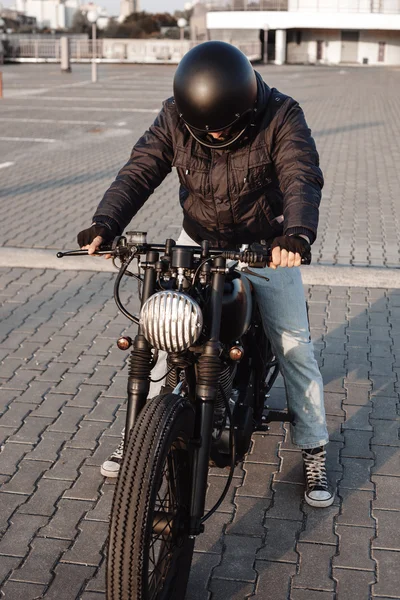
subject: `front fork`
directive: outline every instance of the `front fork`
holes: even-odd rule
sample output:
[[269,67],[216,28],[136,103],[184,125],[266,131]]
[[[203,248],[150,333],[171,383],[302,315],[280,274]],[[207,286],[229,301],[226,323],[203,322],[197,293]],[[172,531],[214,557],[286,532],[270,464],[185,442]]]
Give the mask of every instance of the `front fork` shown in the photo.
[[[127,391],[128,398],[125,431],[125,440],[127,440],[130,431],[133,427],[138,415],[145,405],[148,396],[150,385],[150,375],[152,367],[152,355],[151,346],[142,333],[140,324],[138,332],[134,340],[129,363],[129,369]],[[154,292],[156,283],[156,272],[154,267],[159,258],[159,253],[151,251],[146,254],[146,262],[147,266],[144,277],[141,304],[142,307],[144,303]]]
[[198,413],[196,420],[196,429],[194,433],[194,455],[192,477],[192,492],[190,512],[190,523],[189,534],[194,537],[203,531],[202,518],[204,514],[207,488],[209,461],[213,427],[214,407],[217,395],[221,368],[220,355],[220,342],[219,342],[226,263],[225,259],[219,257],[214,260],[215,271],[212,278],[211,305],[211,316],[210,339],[205,345],[204,350],[198,362],[198,368],[196,392],[196,409]]

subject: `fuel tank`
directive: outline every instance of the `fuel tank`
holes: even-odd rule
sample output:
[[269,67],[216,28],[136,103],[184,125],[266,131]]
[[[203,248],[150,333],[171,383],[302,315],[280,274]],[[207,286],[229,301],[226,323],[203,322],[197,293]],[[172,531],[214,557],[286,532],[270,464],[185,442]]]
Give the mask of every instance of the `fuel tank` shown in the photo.
[[224,343],[229,343],[238,340],[248,329],[251,323],[253,299],[251,284],[247,278],[243,277],[238,277],[227,283],[225,287],[223,299],[220,340]]

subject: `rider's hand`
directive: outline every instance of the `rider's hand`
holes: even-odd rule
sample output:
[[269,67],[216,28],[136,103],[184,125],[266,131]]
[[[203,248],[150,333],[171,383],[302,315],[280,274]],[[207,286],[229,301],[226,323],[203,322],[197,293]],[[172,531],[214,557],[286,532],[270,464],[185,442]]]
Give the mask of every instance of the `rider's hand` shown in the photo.
[[[113,232],[105,225],[93,223],[91,227],[79,232],[77,237],[78,245],[83,249],[87,249],[90,256],[100,249],[101,245],[105,243],[110,243],[114,238]],[[111,255],[105,255],[107,258],[111,258]]]
[[283,236],[275,238],[272,244],[272,260],[269,265],[269,267],[275,269],[278,267],[289,267],[300,266],[302,257],[310,253],[310,247],[309,238],[302,234],[301,235]]

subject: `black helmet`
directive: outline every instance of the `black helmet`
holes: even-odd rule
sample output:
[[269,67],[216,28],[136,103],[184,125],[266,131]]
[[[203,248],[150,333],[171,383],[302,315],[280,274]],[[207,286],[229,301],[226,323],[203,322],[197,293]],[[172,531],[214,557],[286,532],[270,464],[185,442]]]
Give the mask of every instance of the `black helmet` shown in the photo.
[[[179,113],[192,135],[201,143],[210,147],[223,147],[233,143],[241,136],[253,117],[257,96],[257,82],[254,70],[246,56],[237,48],[225,42],[211,41],[197,45],[183,57],[176,71],[174,79],[174,98]],[[207,132],[218,132],[229,128],[229,139],[212,141]]]

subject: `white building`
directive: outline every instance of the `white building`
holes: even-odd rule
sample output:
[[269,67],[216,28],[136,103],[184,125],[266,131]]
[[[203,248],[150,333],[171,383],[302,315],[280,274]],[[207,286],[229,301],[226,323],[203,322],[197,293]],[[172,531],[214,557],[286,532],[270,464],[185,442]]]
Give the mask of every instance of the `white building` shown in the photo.
[[75,13],[80,7],[80,0],[16,0],[16,10],[30,16],[36,17],[38,27],[48,27],[52,29],[60,29],[69,28],[72,24],[73,18]]
[[261,30],[265,30],[264,36],[268,41],[265,48],[269,59],[277,64],[290,63],[311,63],[334,64],[343,63],[387,65],[400,65],[400,0],[213,0],[212,4],[207,4],[206,25],[209,39],[257,39]]
[[120,15],[118,21],[123,22],[126,17],[131,14],[136,12],[140,12],[140,4],[139,0],[120,0]]

